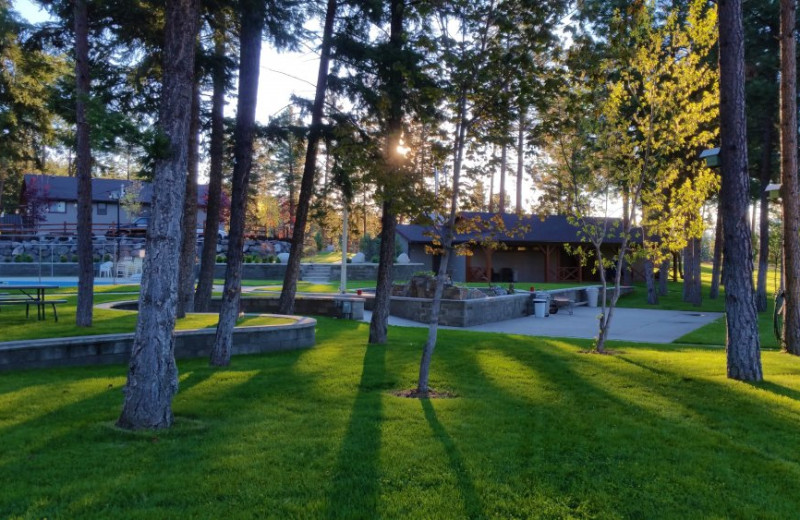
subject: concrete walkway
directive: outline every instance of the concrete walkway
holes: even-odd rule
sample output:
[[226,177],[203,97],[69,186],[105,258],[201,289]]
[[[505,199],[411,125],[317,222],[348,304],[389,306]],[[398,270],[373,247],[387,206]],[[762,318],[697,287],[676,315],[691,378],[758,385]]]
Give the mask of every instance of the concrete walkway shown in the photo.
[[[673,342],[680,337],[720,318],[724,314],[703,312],[616,308],[612,319],[609,339],[626,341],[664,344]],[[464,328],[466,330],[548,337],[594,338],[597,334],[597,316],[600,309],[581,306],[575,308],[572,316],[564,309],[543,319],[529,316],[498,322]],[[421,323],[389,316],[389,325],[416,327],[428,327]],[[371,312],[365,311],[364,321],[369,322],[371,318]],[[448,329],[462,329],[457,327],[440,327]]]

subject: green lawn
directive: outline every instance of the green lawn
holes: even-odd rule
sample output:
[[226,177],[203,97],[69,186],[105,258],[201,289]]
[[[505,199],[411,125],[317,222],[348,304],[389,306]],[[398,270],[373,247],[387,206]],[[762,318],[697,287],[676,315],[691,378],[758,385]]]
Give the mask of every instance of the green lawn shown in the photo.
[[[136,326],[137,313],[133,311],[110,310],[95,308],[93,312],[93,324],[91,328],[80,328],[75,325],[76,303],[76,288],[67,288],[60,291],[59,297],[64,297],[68,303],[58,305],[59,322],[54,322],[50,307],[46,309],[47,320],[43,321],[36,320],[35,308],[31,308],[31,316],[26,319],[24,306],[4,307],[0,313],[0,326],[2,326],[2,341],[10,341],[26,339],[34,339],[133,332]],[[138,287],[130,286],[118,286],[114,287],[102,287],[103,292],[96,293],[94,300],[96,304],[112,301],[127,300],[136,300],[138,296]],[[216,327],[218,314],[188,314],[185,318],[178,320],[175,328],[179,330]],[[286,318],[269,316],[244,316],[236,323],[240,326],[269,325],[287,324],[294,321]]]
[[725,354],[720,348],[612,344],[617,356],[582,355],[589,341],[564,341],[442,330],[432,365],[432,386],[458,395],[455,399],[420,400],[395,397],[391,391],[414,386],[424,329],[391,328],[389,345],[366,347],[368,325],[320,318],[317,347],[302,351],[234,358],[230,368],[210,369],[204,360],[180,362],[181,388],[173,403],[178,425],[167,432],[131,434],[111,427],[121,408],[125,366],[72,368],[4,373],[0,379],[0,518],[544,518],[794,518],[800,508],[800,452],[795,448],[800,419],[800,359],[775,352],[764,352],[765,382],[754,386],[725,379]]

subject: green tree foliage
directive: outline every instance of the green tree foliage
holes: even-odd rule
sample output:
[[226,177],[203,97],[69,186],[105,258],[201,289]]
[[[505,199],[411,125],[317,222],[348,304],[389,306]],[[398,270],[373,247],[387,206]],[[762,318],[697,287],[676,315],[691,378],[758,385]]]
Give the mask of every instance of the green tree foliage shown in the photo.
[[[548,143],[554,161],[550,185],[559,190],[550,195],[551,204],[566,205],[594,249],[594,261],[605,287],[607,267],[613,267],[613,284],[618,288],[634,236],[632,224],[637,211],[642,212],[643,242],[649,258],[660,260],[663,251],[681,249],[690,237],[701,237],[703,227],[699,206],[717,187],[716,174],[698,164],[696,156],[716,139],[712,124],[717,115],[717,79],[707,58],[715,43],[715,15],[704,2],[695,1],[685,10],[658,11],[654,5],[641,5],[637,11],[618,11],[608,19],[611,29],[624,27],[627,35],[624,40],[619,33],[605,46],[586,39],[584,48],[575,48],[573,58],[602,50],[597,69],[571,71],[568,95],[557,103],[552,129],[560,129]],[[614,291],[607,300],[603,298],[596,349],[603,350],[619,291]],[[609,227],[609,221],[593,219],[598,215],[609,216],[610,201],[615,195],[623,199],[623,217],[615,227]],[[608,259],[602,245],[612,236],[622,240],[620,254]]]
[[10,202],[17,200],[21,184],[23,169],[41,171],[44,166],[46,146],[51,145],[54,137],[53,126],[54,115],[48,102],[53,93],[56,80],[68,71],[69,67],[65,59],[46,52],[31,36],[31,27],[21,21],[16,12],[12,10],[10,0],[0,0],[0,211]]

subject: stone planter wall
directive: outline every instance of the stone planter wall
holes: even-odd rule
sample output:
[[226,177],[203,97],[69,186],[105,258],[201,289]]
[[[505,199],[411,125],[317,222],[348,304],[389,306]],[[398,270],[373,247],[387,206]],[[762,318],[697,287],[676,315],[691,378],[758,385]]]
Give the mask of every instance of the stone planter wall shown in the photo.
[[[511,319],[527,315],[527,305],[530,295],[526,294],[515,294],[488,298],[465,300],[443,300],[440,311],[439,324],[447,326],[466,327]],[[429,323],[432,299],[401,297],[395,296],[391,298],[390,315],[423,323]]]
[[[134,334],[116,334],[0,343],[0,370],[8,370],[65,366],[113,364],[125,363],[129,360]],[[262,353],[314,347],[316,319],[298,317],[297,321],[291,325],[271,326],[239,327],[234,330],[234,343],[232,351],[233,355]],[[175,355],[177,359],[205,357],[209,355],[215,339],[216,328],[175,332]]]

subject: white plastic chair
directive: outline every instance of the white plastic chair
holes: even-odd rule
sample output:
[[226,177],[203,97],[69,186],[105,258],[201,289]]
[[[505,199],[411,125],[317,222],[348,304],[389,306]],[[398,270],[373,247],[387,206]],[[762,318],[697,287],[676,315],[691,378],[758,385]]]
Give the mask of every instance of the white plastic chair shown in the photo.
[[128,278],[132,273],[133,266],[133,262],[129,259],[125,259],[118,262],[116,268],[116,276],[121,277]]
[[111,277],[112,275],[113,262],[109,261],[102,263],[99,267],[99,277]]

